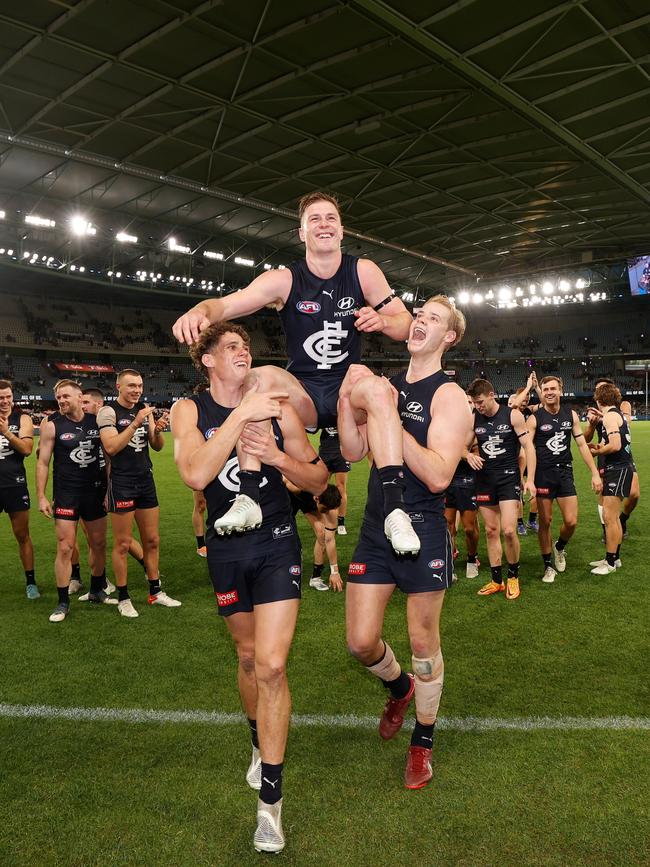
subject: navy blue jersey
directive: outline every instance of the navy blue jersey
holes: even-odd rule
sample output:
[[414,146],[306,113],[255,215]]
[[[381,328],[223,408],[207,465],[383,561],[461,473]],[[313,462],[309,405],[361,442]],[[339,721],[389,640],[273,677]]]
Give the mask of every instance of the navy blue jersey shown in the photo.
[[474,431],[478,443],[480,456],[485,460],[481,473],[498,473],[504,470],[518,469],[518,459],[520,448],[520,441],[511,424],[511,414],[513,410],[506,406],[500,406],[495,415],[491,417],[483,415],[477,411],[474,416]]
[[101,445],[97,419],[94,414],[85,413],[80,421],[73,421],[65,415],[57,413],[52,420],[55,432],[53,455],[53,487],[56,495],[57,491],[91,491],[101,488],[105,483],[105,476],[100,463]]
[[[25,483],[24,456],[14,449],[7,438],[0,434],[0,488],[4,488],[21,486]],[[20,429],[21,412],[14,409],[7,418],[9,432],[18,437]]]
[[[620,433],[620,449],[614,452],[603,455],[604,461],[603,465],[606,469],[611,466],[624,466],[633,464],[633,459],[631,449],[631,436],[628,424],[624,416],[619,409],[608,409],[607,412],[616,413],[621,417],[622,423],[619,429]],[[610,443],[604,425],[602,427],[602,439],[606,445]]]
[[[147,417],[134,433],[127,444],[122,450],[111,456],[110,463],[111,476],[117,480],[126,480],[151,473],[152,466],[149,451],[149,440],[148,436],[150,417]],[[98,420],[100,429],[114,426],[119,434],[132,423],[140,409],[144,408],[144,403],[138,403],[130,409],[124,407],[117,401],[101,408],[98,414]]]
[[[214,521],[226,512],[239,492],[239,465],[235,447],[218,475],[204,490],[207,506],[207,526],[206,539],[209,545],[211,558],[225,562],[257,558],[269,553],[272,542],[297,535],[288,491],[282,481],[282,475],[277,469],[266,464],[262,465],[262,481],[260,485],[260,504],[263,515],[263,522],[260,528],[241,534],[234,533],[229,536],[218,536],[214,530]],[[216,404],[209,390],[188,398],[196,404],[198,414],[197,425],[205,440],[209,440],[234,410]],[[281,430],[276,420],[272,420],[273,431],[278,448],[282,451],[284,443]]]
[[[432,417],[430,409],[432,398],[440,386],[450,382],[449,378],[442,370],[412,384],[406,381],[406,370],[391,378],[391,383],[399,393],[398,410],[404,430],[411,434],[421,446],[427,447],[427,436]],[[406,486],[404,495],[405,507],[419,535],[428,529],[435,530],[444,520],[444,493],[433,494],[424,482],[419,479],[406,465],[404,471]],[[364,525],[383,528],[384,518],[382,486],[377,468],[373,465],[370,472],[367,501],[364,517]],[[426,522],[426,527],[420,527],[420,522]]]
[[572,464],[571,442],[573,422],[572,409],[561,405],[557,414],[552,414],[540,406],[536,414],[536,427],[534,439],[538,468],[547,468],[559,466],[568,466]]
[[349,366],[360,361],[361,353],[361,336],[355,327],[354,311],[366,305],[357,273],[357,258],[343,253],[339,270],[330,278],[320,278],[310,272],[305,259],[289,264],[292,275],[292,285],[288,298],[279,313],[286,336],[288,361],[287,369],[299,378],[303,375],[312,376],[322,373],[322,377],[342,380]]

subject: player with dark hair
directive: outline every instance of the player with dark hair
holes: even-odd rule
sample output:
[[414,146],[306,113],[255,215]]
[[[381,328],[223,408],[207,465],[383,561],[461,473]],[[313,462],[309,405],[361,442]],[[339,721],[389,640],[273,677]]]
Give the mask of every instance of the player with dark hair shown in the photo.
[[[248,385],[260,391],[278,391],[286,393],[306,428],[311,429],[336,426],[336,409],[339,390],[349,367],[361,360],[361,333],[382,332],[394,340],[406,340],[412,318],[401,300],[395,297],[379,267],[373,261],[342,253],[343,228],[338,203],[333,196],[315,191],[302,198],[299,205],[299,235],[305,246],[305,258],[290,264],[287,268],[270,270],[258,276],[245,289],[222,298],[202,301],[175,322],[173,333],[179,341],[192,344],[211,323],[247,316],[265,307],[274,307],[278,312],[286,335],[288,362],[287,370],[272,366],[255,368]],[[217,532],[241,531],[258,525],[261,519],[259,504],[259,468],[251,458],[240,453],[241,493],[227,513],[217,519]],[[387,528],[397,550],[408,551],[417,546],[417,537],[406,518],[399,495],[399,483],[391,503],[395,512]],[[403,469],[400,433],[396,428],[387,432],[383,453],[374,456],[389,482],[394,485]],[[367,411],[372,414],[376,409],[371,405]]]
[[0,512],[7,511],[25,574],[27,599],[37,599],[40,595],[35,579],[33,546],[29,530],[30,497],[25,474],[24,461],[32,452],[34,432],[31,416],[15,408],[12,383],[8,380],[0,379]]
[[[309,583],[310,587],[319,591],[327,591],[331,588],[339,593],[344,589],[339,571],[336,543],[337,525],[337,515],[341,502],[340,490],[334,485],[330,483],[320,495],[314,495],[305,491],[301,491],[289,482],[285,481],[290,494],[293,513],[302,512],[314,531],[315,535],[313,558],[313,571]],[[330,570],[329,585],[322,578],[325,553],[327,553]]]
[[[468,386],[467,393],[472,399],[475,407],[474,431],[479,453],[475,454],[467,450],[463,456],[476,471],[476,498],[485,526],[491,573],[491,580],[478,591],[479,595],[486,596],[505,591],[506,600],[514,600],[520,596],[519,575],[520,545],[516,528],[521,489],[521,479],[518,461],[521,445],[525,450],[528,476],[523,489],[535,497],[534,479],[536,464],[535,452],[521,410],[499,405],[496,399],[493,386],[488,380],[477,378]],[[501,535],[502,531],[508,564],[507,584],[503,585]]]
[[[238,680],[242,704],[249,720],[254,750],[246,778],[251,787],[259,790],[254,848],[259,851],[279,852],[286,845],[281,821],[283,765],[291,705],[285,666],[295,630],[300,595],[301,557],[300,542],[283,476],[303,491],[319,494],[327,484],[327,470],[307,440],[301,420],[282,392],[244,392],[244,382],[252,364],[247,333],[239,326],[223,322],[204,330],[190,349],[193,363],[209,377],[209,389],[175,404],[171,412],[175,459],[183,482],[195,490],[204,490],[208,508],[208,564],[218,606],[237,649],[239,661]],[[245,536],[216,534],[214,521],[239,491],[239,471],[236,442],[261,461],[262,524]],[[258,423],[271,418],[271,429]]]
[[[553,583],[558,572],[564,572],[566,568],[565,548],[576,530],[578,515],[578,499],[574,482],[571,446],[571,436],[575,439],[582,458],[591,474],[592,491],[599,494],[602,490],[602,483],[598,471],[585,440],[577,412],[561,404],[563,384],[560,377],[550,374],[542,379],[540,385],[541,405],[528,418],[527,425],[533,439],[537,461],[535,480],[539,510],[539,543],[544,566],[543,583]],[[556,500],[562,516],[562,523],[557,541],[552,545],[551,529],[553,500]]]
[[590,443],[591,452],[604,460],[600,472],[603,478],[603,507],[606,543],[606,555],[604,560],[592,561],[592,573],[598,575],[611,573],[621,566],[620,553],[623,531],[619,516],[620,507],[623,500],[630,496],[633,475],[635,470],[631,450],[631,438],[628,423],[620,408],[621,404],[621,393],[615,385],[602,381],[596,388],[594,395],[597,408],[601,415],[602,433],[602,441],[597,445]]
[[[53,419],[41,422],[38,460],[36,470],[36,480],[39,509],[48,519],[54,517],[57,542],[55,573],[59,602],[48,619],[52,622],[62,622],[69,613],[69,587],[71,576],[71,555],[75,546],[78,520],[84,520],[89,546],[92,569],[89,601],[100,604],[118,604],[104,592],[106,547],[105,477],[100,463],[101,447],[96,415],[85,413],[82,407],[82,390],[78,383],[65,379],[55,385],[54,392],[59,408]],[[53,461],[53,503],[48,500],[45,494],[52,457]]]
[[[396,417],[402,431],[405,462],[403,495],[410,520],[417,526],[421,544],[417,553],[401,558],[388,543],[383,527],[384,497],[381,472],[373,463],[370,473],[367,502],[360,537],[349,566],[346,604],[347,638],[350,652],[391,691],[378,728],[383,739],[393,738],[401,728],[410,702],[415,696],[416,722],[408,752],[404,781],[407,788],[423,788],[432,777],[432,744],[445,673],[438,626],[446,589],[452,584],[453,554],[444,516],[444,497],[471,431],[471,415],[464,392],[448,379],[442,368],[443,351],[458,343],[464,330],[464,318],[457,318],[449,300],[439,295],[427,301],[416,313],[407,344],[411,358],[409,368],[388,380],[365,372],[363,376],[342,389],[339,399],[338,427],[343,455],[350,460],[361,460],[374,446],[371,438],[381,437],[381,431],[371,431],[371,423],[359,425],[356,410],[358,391],[381,402],[387,425]],[[382,635],[386,607],[396,587],[407,595],[406,612],[414,675],[404,671]],[[458,333],[451,325],[458,321]]]
[[118,605],[121,616],[134,618],[139,616],[129,596],[127,581],[128,574],[127,557],[132,541],[132,531],[134,517],[139,530],[149,589],[148,604],[176,608],[182,604],[169,596],[161,589],[159,567],[159,507],[148,447],[160,452],[164,445],[163,430],[167,427],[168,413],[163,413],[158,420],[154,420],[154,408],[142,403],[143,381],[140,372],[127,368],[117,374],[118,399],[113,403],[102,407],[97,418],[103,448],[111,462],[108,489],[108,503],[114,539],[112,559],[118,594]]

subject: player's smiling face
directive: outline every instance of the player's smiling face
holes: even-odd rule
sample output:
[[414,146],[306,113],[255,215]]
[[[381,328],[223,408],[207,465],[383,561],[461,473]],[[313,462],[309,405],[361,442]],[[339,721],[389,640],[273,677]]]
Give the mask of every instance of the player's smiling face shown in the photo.
[[323,200],[312,202],[304,211],[299,232],[300,239],[305,243],[307,252],[314,252],[321,253],[339,250],[343,235],[343,229],[340,216],[335,206],[331,203]]
[[450,330],[448,326],[449,312],[446,307],[436,302],[431,302],[416,310],[414,318],[410,328],[407,346],[410,353],[414,355],[438,350],[444,343],[451,345],[456,337],[455,332]]
[[61,413],[65,415],[77,415],[82,411],[81,406],[81,392],[69,386],[64,386],[57,390],[55,397]]
[[11,413],[13,406],[13,394],[11,389],[0,389],[0,416],[7,417]]
[[128,407],[134,406],[141,398],[143,391],[143,381],[140,376],[136,376],[129,374],[125,374],[117,385],[119,395]]
[[554,406],[558,404],[561,396],[561,388],[559,382],[556,380],[550,380],[542,385],[542,399],[546,404]]
[[252,360],[249,347],[239,334],[228,332],[221,337],[217,346],[209,353],[204,356],[204,364],[206,358],[213,362],[208,365],[214,369],[218,378],[226,380],[234,378],[239,381],[243,380],[251,368]]

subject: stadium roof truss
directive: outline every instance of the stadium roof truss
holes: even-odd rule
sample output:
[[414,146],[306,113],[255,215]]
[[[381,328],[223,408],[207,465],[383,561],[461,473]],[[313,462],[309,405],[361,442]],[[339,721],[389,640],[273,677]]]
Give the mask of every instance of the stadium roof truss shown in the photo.
[[343,205],[348,250],[373,257],[395,283],[449,285],[473,279],[618,258],[650,252],[650,8],[639,0],[532,0],[519,4],[481,0],[304,0],[300,5],[273,0],[114,0],[30,1],[6,6],[0,16],[0,207],[8,214],[35,212],[58,219],[75,208],[91,215],[100,230],[96,242],[111,247],[117,229],[152,239],[176,233],[193,237],[194,246],[228,245],[228,256],[253,244],[262,260],[297,255],[296,201],[304,192],[321,188],[337,193]]

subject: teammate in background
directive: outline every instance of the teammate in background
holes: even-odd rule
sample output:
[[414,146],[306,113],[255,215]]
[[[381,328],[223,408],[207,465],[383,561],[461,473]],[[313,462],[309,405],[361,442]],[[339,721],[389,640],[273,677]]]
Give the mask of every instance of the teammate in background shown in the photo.
[[[38,461],[36,468],[36,485],[40,512],[49,518],[54,517],[57,542],[55,573],[59,601],[49,618],[50,622],[62,622],[69,613],[69,587],[71,576],[71,555],[76,542],[78,520],[84,521],[89,543],[92,568],[89,601],[99,604],[117,604],[104,592],[106,549],[106,512],[104,506],[105,487],[104,476],[100,465],[101,447],[96,415],[85,413],[82,407],[82,390],[77,382],[63,379],[55,385],[54,392],[59,408],[53,419],[41,423]],[[45,494],[52,457],[53,461],[53,503],[48,500]]]
[[[640,489],[639,476],[635,465],[633,465],[633,474],[629,497],[625,498],[619,518],[621,522],[623,533],[623,538],[627,538],[627,522],[632,513],[637,506],[640,498]],[[599,443],[602,441],[602,415],[597,408],[589,408],[587,415],[588,424],[585,433],[585,439],[589,444],[592,440],[595,432]],[[626,400],[621,400],[620,410],[629,426],[632,419],[632,408],[630,402]],[[598,507],[599,517],[603,531],[603,541],[605,541],[605,526],[602,501],[602,497]],[[595,383],[596,388],[602,383],[614,385],[614,380],[602,376]],[[599,470],[604,466],[604,458],[598,456],[598,463]]]
[[[92,387],[83,390],[82,395],[82,406],[85,412],[97,415],[99,411],[105,404],[105,398],[103,392],[97,388]],[[146,574],[143,549],[139,541],[134,536],[129,547],[129,555],[138,562]],[[73,581],[71,581],[71,588],[75,577],[75,562],[79,570],[79,550],[76,544],[73,556]],[[106,459],[106,456],[102,448],[102,457],[100,463],[106,467],[106,489],[108,482],[109,463]],[[111,582],[107,580],[107,586],[103,589],[110,595],[115,589]],[[80,601],[87,599],[87,595],[79,597]],[[85,532],[84,522],[80,521],[81,525]],[[77,574],[77,578],[81,581],[81,576]]]
[[[274,307],[279,313],[286,336],[288,361],[287,371],[273,366],[256,367],[247,385],[261,391],[285,392],[307,429],[336,426],[337,397],[347,370],[361,359],[361,333],[382,332],[394,340],[406,340],[412,318],[401,301],[395,297],[382,272],[372,261],[341,253],[343,230],[337,199],[325,193],[315,192],[302,197],[299,204],[300,238],[306,249],[305,259],[290,264],[287,268],[267,271],[255,278],[248,287],[222,298],[202,301],[176,321],[172,331],[178,340],[190,344],[212,323],[247,316],[267,306]],[[256,462],[240,452],[240,494],[226,514],[217,518],[216,532],[240,531],[258,525],[262,518],[259,503],[260,472]],[[388,483],[395,485],[403,471],[403,457],[401,451],[401,430],[398,426],[386,431],[385,447],[375,458]],[[405,551],[415,549],[417,539],[400,505],[401,486],[397,483],[391,504],[396,511],[387,527],[397,549]],[[375,406],[362,407],[374,415]]]
[[[466,450],[463,456],[477,473],[476,482],[476,498],[485,526],[492,579],[478,591],[479,595],[486,596],[505,591],[506,599],[513,600],[519,597],[520,589],[518,577],[520,548],[516,527],[521,490],[521,480],[518,459],[521,445],[525,450],[528,475],[523,489],[535,497],[534,479],[536,464],[535,452],[522,414],[519,410],[499,405],[495,398],[494,388],[488,380],[477,378],[470,385],[467,392],[473,400],[475,410],[474,431],[479,450],[478,455]],[[503,585],[501,532],[503,536],[508,566],[507,585]]]
[[603,506],[606,540],[606,556],[604,560],[592,561],[592,573],[598,575],[611,573],[621,566],[620,551],[623,534],[619,513],[622,501],[630,495],[634,466],[631,451],[631,438],[627,421],[620,409],[621,401],[621,393],[612,383],[602,383],[596,387],[594,396],[598,410],[601,414],[602,440],[600,444],[590,444],[591,452],[604,460],[600,472],[603,478]]
[[203,558],[207,558],[207,549],[205,541],[205,519],[206,503],[204,495],[202,491],[193,491],[193,502],[192,521],[197,547],[197,555]]
[[[535,371],[532,371],[528,378],[526,386],[520,388],[508,399],[508,407],[520,409],[526,421],[539,407],[539,401],[531,404],[531,394],[534,389],[539,396],[539,386]],[[520,500],[517,525],[517,531],[519,535],[527,535],[527,531],[530,530],[536,533],[539,529],[537,500],[534,496],[529,503],[529,513],[528,522],[524,522],[523,499]],[[523,487],[527,471],[525,464],[525,454],[522,448],[519,455],[519,463],[522,482]]]
[[24,459],[32,453],[34,432],[31,417],[14,408],[12,382],[0,378],[0,512],[7,512],[18,548],[26,579],[26,594],[28,599],[37,599],[40,595],[35,579],[33,546],[29,531],[30,498],[25,475]]
[[139,371],[127,369],[117,373],[118,398],[115,402],[100,409],[97,419],[103,448],[110,461],[110,474],[108,488],[108,502],[114,539],[112,561],[118,593],[118,607],[121,615],[130,618],[139,617],[129,595],[127,581],[128,572],[127,557],[131,544],[134,517],[140,533],[149,588],[148,604],[176,608],[182,603],[170,597],[161,589],[159,569],[159,509],[148,446],[159,452],[164,446],[163,430],[167,427],[168,415],[164,412],[158,420],[154,421],[154,408],[142,403],[143,381]]
[[[544,566],[543,582],[552,584],[558,572],[564,572],[566,568],[565,547],[575,532],[578,516],[578,500],[574,481],[571,446],[571,435],[575,438],[581,456],[592,476],[591,485],[594,492],[600,494],[602,490],[602,482],[590,451],[586,443],[577,413],[561,404],[563,382],[558,376],[545,376],[540,383],[541,405],[528,418],[527,425],[534,443],[537,461],[535,480],[539,510],[539,543]],[[562,517],[562,523],[557,541],[552,547],[551,529],[553,500],[557,501]]]
[[[260,791],[253,844],[258,851],[279,852],[286,845],[281,822],[283,764],[291,706],[285,667],[296,624],[300,596],[301,546],[282,476],[302,490],[319,493],[327,484],[327,471],[307,439],[301,420],[282,393],[244,392],[244,382],[251,366],[248,334],[239,325],[223,322],[204,330],[189,352],[195,365],[209,380],[209,389],[177,402],[171,411],[175,458],[183,482],[195,490],[204,490],[208,508],[208,564],[220,614],[224,616],[239,657],[238,681],[242,704],[249,721],[254,751],[246,779],[251,787]],[[240,438],[246,452],[260,458],[263,478],[260,488],[264,518],[261,526],[245,536],[218,536],[213,522],[237,493],[239,485],[236,445]],[[271,432],[256,423],[272,418]]]
[[[467,558],[466,563],[466,578],[478,578],[480,563],[477,555],[479,540],[479,531],[475,482],[475,472],[465,459],[461,459],[455,471],[450,484],[445,493],[445,516],[449,533],[452,541],[452,548],[455,560],[458,554],[457,545],[457,525],[459,517],[465,534]],[[457,580],[454,567],[453,581]],[[470,434],[470,445],[473,440],[473,434]]]
[[[341,501],[339,489],[335,485],[329,484],[322,493],[316,496],[308,492],[300,490],[285,479],[285,484],[289,490],[293,514],[296,515],[298,511],[302,512],[314,531],[315,539],[313,554],[313,571],[309,583],[310,587],[319,591],[326,591],[331,588],[339,593],[344,589],[339,572],[336,543],[337,525],[337,516]],[[322,578],[324,559],[326,552],[330,568],[329,585]]]
[[[407,344],[411,359],[408,369],[389,380],[369,373],[354,386],[374,380],[374,393],[389,395],[386,412],[398,417],[402,431],[405,461],[404,478],[404,499],[411,519],[417,524],[421,541],[420,553],[400,559],[384,537],[382,475],[374,464],[370,472],[367,500],[360,537],[349,566],[347,592],[347,638],[350,652],[391,691],[378,729],[382,738],[391,739],[401,729],[407,708],[415,695],[416,723],[410,742],[404,780],[407,788],[423,788],[432,777],[432,743],[443,684],[444,668],[440,642],[439,620],[446,589],[452,584],[453,555],[444,515],[444,492],[450,483],[471,429],[471,415],[464,392],[445,375],[441,362],[444,351],[460,342],[465,330],[464,316],[443,295],[429,299],[416,313]],[[396,587],[407,594],[406,612],[414,675],[404,672],[382,634],[386,606]],[[358,426],[354,410],[354,392],[343,388],[339,398],[338,426],[343,456],[351,460],[361,460],[369,451],[369,426]]]
[[345,525],[345,520],[347,512],[347,482],[350,465],[341,455],[338,431],[334,426],[321,429],[319,455],[326,465],[329,472],[335,476],[335,483],[340,495],[340,504],[337,517],[337,535],[347,535],[347,529]]

